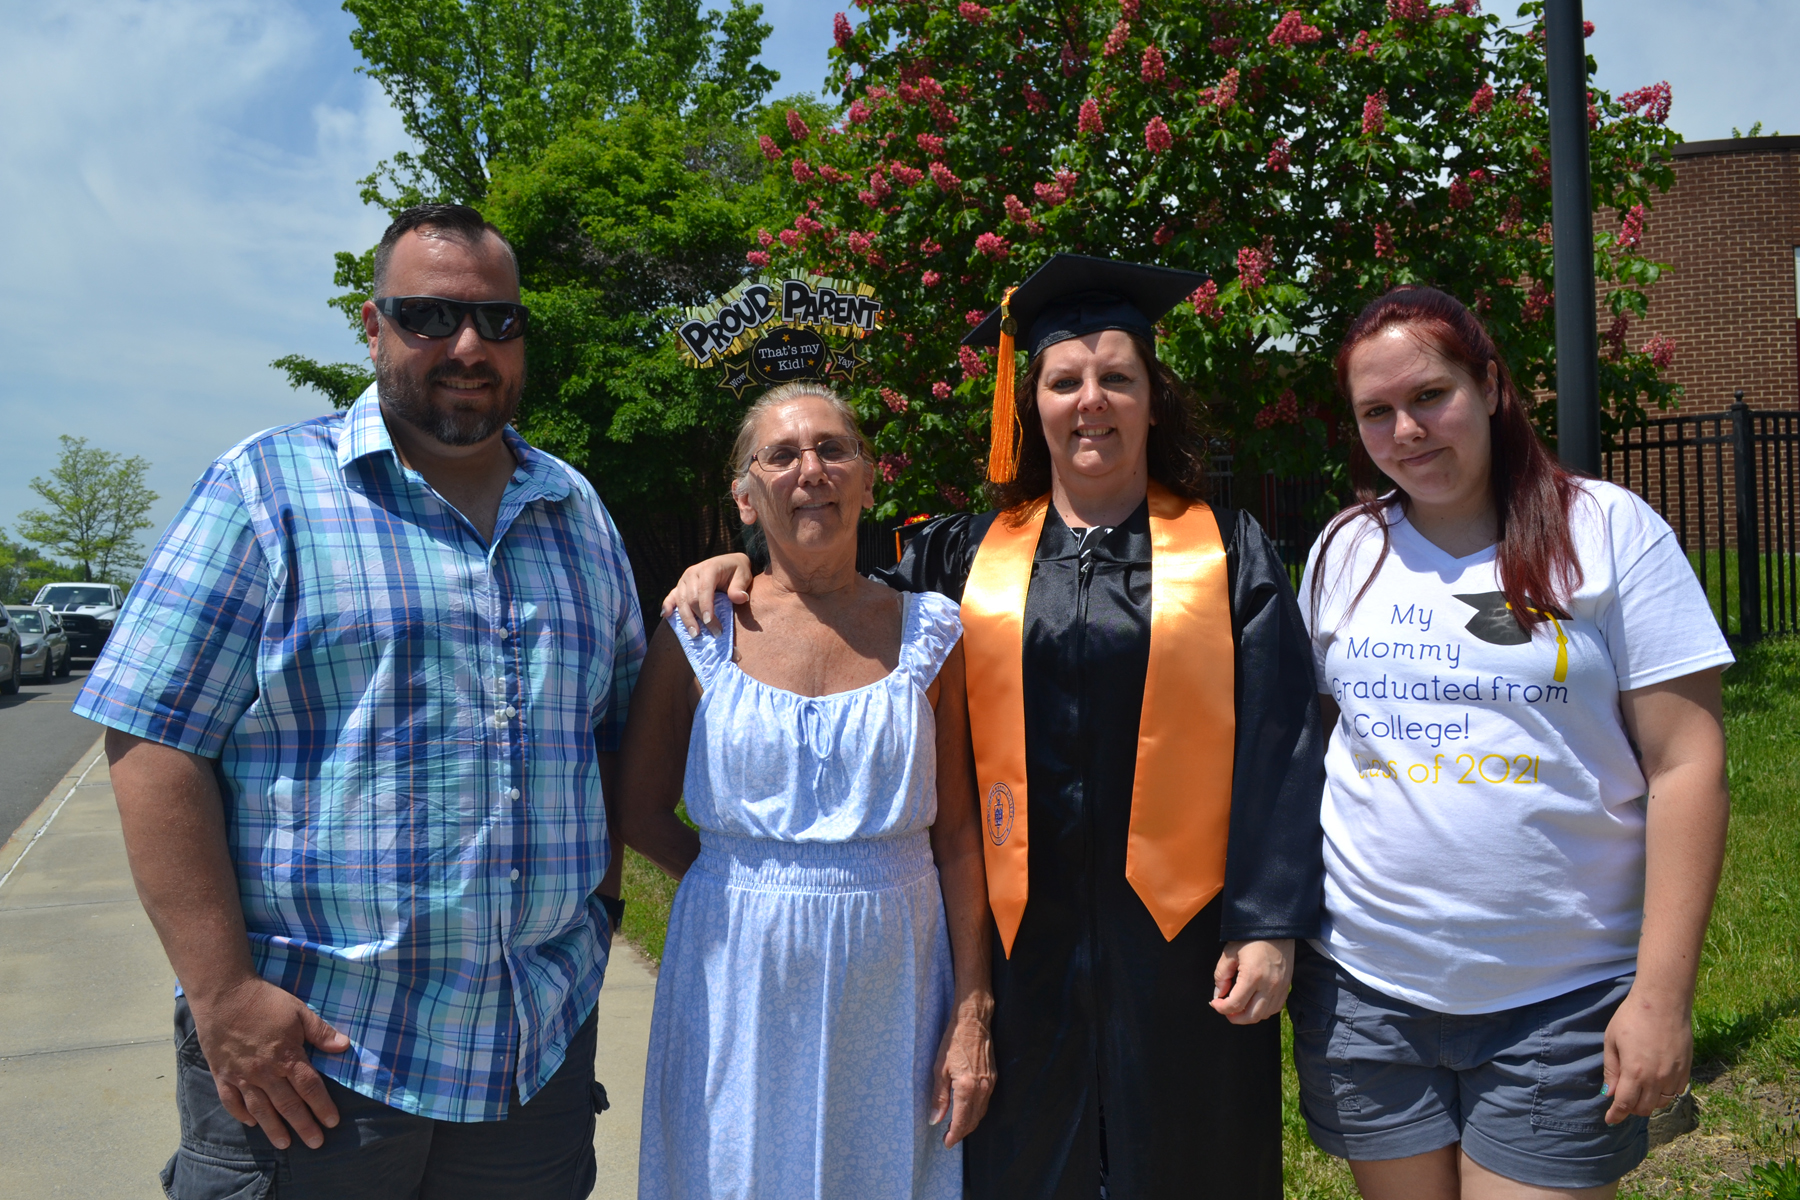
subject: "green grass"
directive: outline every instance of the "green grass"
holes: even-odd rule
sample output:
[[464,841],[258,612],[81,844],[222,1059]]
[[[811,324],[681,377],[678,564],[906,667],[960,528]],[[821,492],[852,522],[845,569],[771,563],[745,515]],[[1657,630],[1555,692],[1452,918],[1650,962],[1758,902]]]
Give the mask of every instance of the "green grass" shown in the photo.
[[[1654,1200],[1676,1196],[1728,1200],[1756,1196],[1787,1196],[1751,1179],[1752,1172],[1800,1153],[1800,638],[1778,638],[1739,648],[1740,661],[1725,676],[1725,704],[1733,810],[1724,875],[1704,949],[1696,1003],[1696,1091],[1701,1103],[1701,1129],[1658,1150],[1621,1186],[1621,1200]],[[1346,1164],[1313,1148],[1299,1113],[1297,1084],[1291,1062],[1291,1027],[1283,1014],[1284,1194],[1292,1200],[1352,1200],[1357,1195]],[[634,852],[627,851],[623,894],[630,905],[623,934],[654,961],[660,961],[674,882]]]
[[[1737,602],[1740,592],[1738,577],[1739,553],[1734,549],[1711,549],[1704,554],[1704,564],[1706,569],[1705,586],[1708,602],[1714,613],[1718,613],[1722,592],[1731,601],[1726,614],[1725,633],[1736,638],[1741,632]],[[1800,580],[1800,561],[1793,556],[1765,552],[1759,555],[1760,567],[1762,620],[1765,628],[1775,627],[1780,618],[1777,585],[1784,586],[1788,596],[1792,597]],[[1686,556],[1698,576],[1702,563],[1702,554],[1691,550]]]

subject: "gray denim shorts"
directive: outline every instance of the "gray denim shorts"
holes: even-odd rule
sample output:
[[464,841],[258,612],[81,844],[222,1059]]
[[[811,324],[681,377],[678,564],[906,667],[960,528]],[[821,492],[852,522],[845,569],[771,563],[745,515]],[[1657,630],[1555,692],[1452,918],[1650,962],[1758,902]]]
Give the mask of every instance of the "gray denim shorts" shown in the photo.
[[1641,1162],[1649,1149],[1647,1119],[1633,1116],[1613,1127],[1603,1121],[1610,1101],[1601,1096],[1605,1029],[1635,977],[1628,975],[1515,1009],[1473,1016],[1438,1013],[1377,992],[1342,971],[1332,960],[1301,944],[1289,1004],[1303,1115],[1314,1143],[1329,1154],[1360,1161],[1397,1159],[1457,1144],[1478,1164],[1504,1177],[1539,1187],[1570,1189],[1603,1186],[1622,1177]]

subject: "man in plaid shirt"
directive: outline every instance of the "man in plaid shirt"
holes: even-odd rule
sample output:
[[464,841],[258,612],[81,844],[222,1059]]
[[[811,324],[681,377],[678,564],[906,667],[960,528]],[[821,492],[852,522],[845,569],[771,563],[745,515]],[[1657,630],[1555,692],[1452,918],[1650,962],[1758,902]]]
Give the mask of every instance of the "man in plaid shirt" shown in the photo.
[[607,832],[613,761],[645,640],[629,568],[615,528],[589,484],[567,464],[529,446],[508,426],[523,388],[525,313],[511,247],[470,208],[431,205],[401,214],[376,253],[375,298],[362,309],[378,382],[345,413],[257,434],[214,461],[157,547],[76,707],[108,728],[107,748],[134,879],[181,984],[176,1013],[182,1144],[162,1176],[170,1197],[586,1197],[593,1181],[595,1006],[620,905]]

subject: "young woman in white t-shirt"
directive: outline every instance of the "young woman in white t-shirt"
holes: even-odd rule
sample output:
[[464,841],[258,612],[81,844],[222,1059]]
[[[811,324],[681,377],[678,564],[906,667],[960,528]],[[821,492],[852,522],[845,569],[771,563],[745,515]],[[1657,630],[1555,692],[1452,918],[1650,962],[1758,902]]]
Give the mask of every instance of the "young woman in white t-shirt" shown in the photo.
[[1699,953],[1721,866],[1727,817],[1719,675],[1733,659],[1672,530],[1633,493],[1564,471],[1535,437],[1519,392],[1481,322],[1455,299],[1429,288],[1401,288],[1372,303],[1351,326],[1335,364],[1360,437],[1351,454],[1358,502],[1335,519],[1314,547],[1303,588],[1330,740],[1323,814],[1327,879],[1323,936],[1301,955],[1290,1003],[1306,1120],[1318,1145],[1348,1159],[1368,1200],[1549,1196],[1609,1197],[1647,1150],[1646,1116],[1687,1088],[1692,1046],[1691,1011]]

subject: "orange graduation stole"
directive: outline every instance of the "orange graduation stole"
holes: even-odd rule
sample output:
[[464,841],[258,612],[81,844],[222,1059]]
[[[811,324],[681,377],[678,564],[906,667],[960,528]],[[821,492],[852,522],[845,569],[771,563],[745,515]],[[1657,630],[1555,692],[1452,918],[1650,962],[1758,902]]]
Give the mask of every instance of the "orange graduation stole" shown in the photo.
[[[1206,503],[1185,501],[1151,481],[1148,496],[1152,545],[1151,635],[1130,814],[1126,876],[1169,941],[1223,888],[1235,742],[1234,657],[1226,560],[1217,521]],[[1005,951],[1009,958],[1028,897],[1028,806],[1022,653],[1024,615],[1033,562],[1049,503],[1046,497],[999,514],[977,551],[962,600],[968,705],[984,829],[984,848],[990,901]]]

